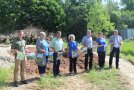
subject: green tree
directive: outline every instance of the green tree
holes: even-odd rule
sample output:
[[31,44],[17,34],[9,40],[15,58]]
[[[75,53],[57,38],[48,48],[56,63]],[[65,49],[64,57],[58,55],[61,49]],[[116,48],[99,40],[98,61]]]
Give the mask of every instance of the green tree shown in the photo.
[[75,34],[77,39],[81,40],[82,36],[83,36],[85,31],[87,28],[87,23],[86,18],[87,14],[86,16],[87,12],[87,9],[85,4],[78,4],[80,5],[73,4],[75,5],[71,4],[72,5],[67,8],[66,9],[66,17],[67,15],[66,20],[67,25],[66,28],[68,33],[72,33]]
[[31,7],[30,13],[29,13],[31,24],[32,22],[34,26],[42,27],[43,28],[50,31],[64,30],[65,22],[65,15],[64,11],[60,5],[58,5],[58,3],[53,0],[44,0],[36,1],[38,0],[33,0],[33,5]]
[[126,6],[127,7],[124,9],[129,10],[131,11],[134,10],[134,0],[121,0]]
[[130,11],[126,10],[128,11],[122,11],[122,14],[121,19],[124,24],[128,26],[128,28],[134,28],[134,11]]
[[1,0],[0,3],[0,18],[1,22],[0,23],[0,27],[1,31],[10,31],[18,29],[22,29],[29,25],[31,25],[39,27],[44,29],[50,31],[64,30],[65,22],[65,14],[63,9],[62,8],[56,1],[52,0]]
[[108,13],[107,13],[105,8],[100,4],[102,3],[93,3],[95,4],[91,5],[90,6],[88,14],[88,29],[89,27],[92,31],[97,32],[99,32],[103,30],[103,31],[107,32],[111,32],[109,31],[113,30],[114,26],[114,24],[110,22],[110,17]]

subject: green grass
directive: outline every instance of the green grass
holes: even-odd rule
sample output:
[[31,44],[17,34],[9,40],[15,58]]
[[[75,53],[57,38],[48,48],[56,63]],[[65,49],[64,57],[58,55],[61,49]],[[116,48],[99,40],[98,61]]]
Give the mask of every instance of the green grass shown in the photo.
[[63,78],[54,78],[50,73],[48,76],[47,74],[45,78],[41,78],[41,79],[38,83],[40,88],[43,89],[41,88],[49,89],[53,89],[53,90],[63,84],[62,79]]
[[120,56],[125,59],[129,61],[133,64],[134,64],[134,49],[133,44],[134,46],[134,41],[132,40],[125,40],[127,41],[123,41],[125,42],[123,43],[121,48],[121,52]]
[[9,69],[7,69],[0,67],[0,88],[2,88],[7,85],[5,84],[8,82],[11,75],[11,69],[7,68]]
[[[121,83],[124,81],[121,81],[120,77],[121,77],[118,70],[112,69],[110,70],[106,70],[100,71],[102,72],[96,71],[94,70],[88,73],[83,74],[83,76],[82,76],[84,80],[87,80],[85,81],[90,82],[94,84],[100,88],[100,90],[127,90],[125,86],[124,87],[125,83]],[[106,69],[108,68],[107,66]]]
[[129,54],[133,56],[134,56],[134,46],[133,48],[134,44],[134,41],[132,40],[128,40],[130,41],[124,41],[123,45],[122,43],[121,52],[122,54],[129,55]]

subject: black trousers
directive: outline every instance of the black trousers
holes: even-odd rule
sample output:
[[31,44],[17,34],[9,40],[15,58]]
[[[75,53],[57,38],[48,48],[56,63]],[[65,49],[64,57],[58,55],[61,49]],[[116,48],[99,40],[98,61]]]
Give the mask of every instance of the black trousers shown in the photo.
[[57,53],[53,53],[53,72],[54,76],[57,76],[60,72],[59,68],[60,66],[60,60],[57,60],[57,56],[58,54]]
[[99,51],[98,54],[99,66],[101,68],[103,68],[105,63],[105,59],[106,53],[105,51]]
[[112,66],[112,63],[114,54],[116,54],[116,68],[119,68],[119,60],[120,48],[116,48],[114,46],[110,54],[109,62],[109,66]]
[[[46,73],[46,67],[47,65],[43,66],[38,66],[38,68],[39,74],[43,74]],[[48,57],[48,55],[46,58],[47,61]]]
[[76,66],[77,58],[75,58],[69,57],[70,65],[70,67],[69,70],[71,74],[74,70],[74,73],[77,73]]
[[89,70],[93,68],[92,67],[93,55],[92,49],[88,49],[87,54],[85,54],[85,70],[88,70],[87,66],[88,68],[88,63],[89,65]]

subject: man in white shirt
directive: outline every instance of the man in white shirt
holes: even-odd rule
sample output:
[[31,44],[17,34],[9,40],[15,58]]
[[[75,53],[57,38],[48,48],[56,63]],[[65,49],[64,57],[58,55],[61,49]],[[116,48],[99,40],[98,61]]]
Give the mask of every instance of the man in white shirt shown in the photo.
[[118,35],[118,30],[115,30],[114,33],[114,35],[110,37],[109,42],[111,46],[111,49],[109,61],[109,66],[110,70],[112,67],[112,63],[114,54],[116,54],[116,69],[119,69],[119,60],[120,48],[122,43],[122,39],[121,36]]

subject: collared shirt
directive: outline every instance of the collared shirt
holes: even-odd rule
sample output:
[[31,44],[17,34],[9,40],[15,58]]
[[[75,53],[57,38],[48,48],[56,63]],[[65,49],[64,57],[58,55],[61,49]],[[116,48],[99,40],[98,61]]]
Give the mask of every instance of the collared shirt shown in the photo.
[[114,36],[114,47],[118,48],[119,47],[118,36]]
[[68,44],[69,50],[69,54],[68,52],[69,57],[72,57],[72,51],[76,51],[77,49],[78,43],[75,41],[69,41]]
[[103,38],[97,38],[96,41],[98,44],[99,45],[104,45],[99,47],[97,49],[98,52],[105,51],[106,40]]
[[61,51],[63,48],[64,43],[62,39],[60,38],[54,37],[50,43],[50,47],[54,48],[56,51]]
[[15,49],[19,51],[20,52],[21,52],[25,53],[26,41],[23,39],[21,40],[17,37],[13,42],[11,46],[11,49]]
[[93,37],[88,37],[87,35],[83,37],[82,42],[83,46],[85,47],[92,46],[93,43],[92,38]]
[[39,39],[36,43],[36,47],[38,52],[40,52],[41,49],[45,50],[45,51],[44,55],[47,56],[48,56],[49,46],[46,40],[41,40]]

